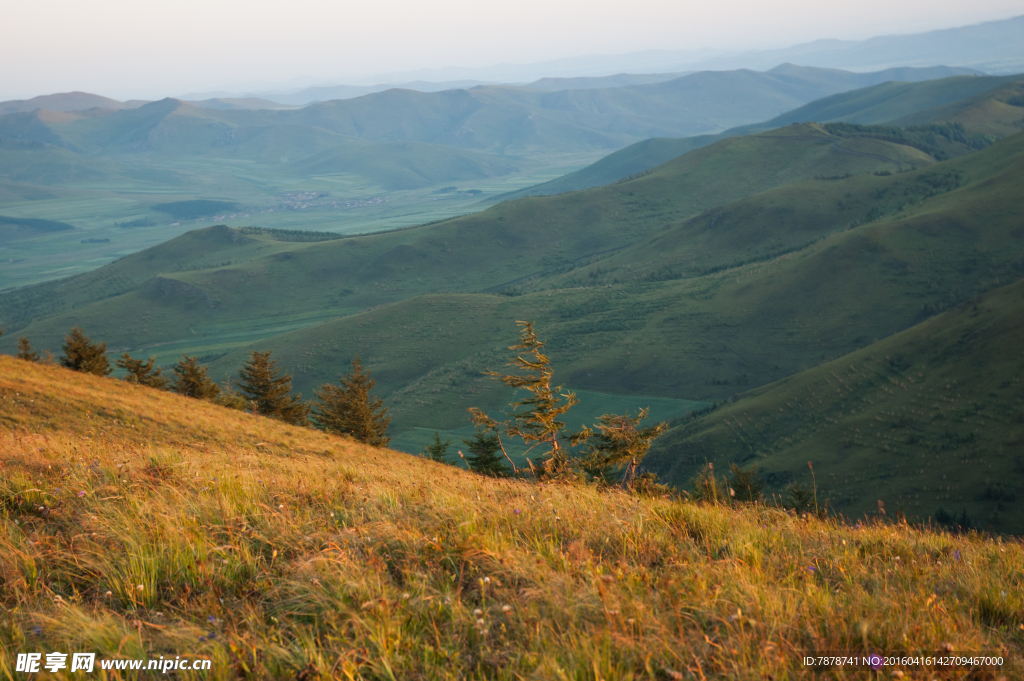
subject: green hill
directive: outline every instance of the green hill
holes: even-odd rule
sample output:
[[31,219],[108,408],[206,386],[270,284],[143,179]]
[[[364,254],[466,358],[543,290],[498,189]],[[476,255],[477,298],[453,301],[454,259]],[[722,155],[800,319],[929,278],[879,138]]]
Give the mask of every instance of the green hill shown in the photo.
[[[860,173],[890,172],[931,161],[915,149],[874,140],[842,140],[819,128],[798,126],[770,134],[726,140],[684,156],[630,182],[563,196],[527,199],[501,204],[481,213],[415,229],[314,244],[278,241],[274,236],[238,233],[222,227],[187,235],[73,279],[16,290],[0,298],[0,317],[13,329],[24,328],[42,343],[55,345],[69,326],[79,323],[102,334],[114,347],[145,348],[155,343],[172,352],[171,341],[222,347],[226,338],[237,344],[241,328],[259,318],[261,325],[305,324],[437,291],[501,291],[532,277],[548,276],[608,255],[667,225],[744,196],[788,183]],[[732,262],[733,255],[718,253],[716,263]],[[111,320],[126,317],[135,321],[116,325]]]
[[[682,154],[723,139],[774,129],[794,123],[840,121],[856,123],[879,123],[900,127],[942,122],[963,125],[969,135],[986,138],[985,144],[996,138],[1019,132],[1022,128],[1018,107],[1013,104],[1021,89],[1021,76],[1003,78],[968,76],[942,78],[922,83],[915,82],[891,83],[854,90],[819,100],[766,122],[737,127],[718,134],[676,138],[653,138],[636,143],[613,153],[586,167],[550,181],[505,194],[495,200],[508,200],[525,196],[546,196],[604,185],[649,170]],[[937,139],[934,131],[923,129],[915,136],[930,143],[928,148],[941,150],[943,157],[967,153],[972,148],[947,139]],[[771,72],[786,73],[788,68],[802,73],[802,68],[783,65]],[[862,136],[884,133],[864,130]],[[900,69],[892,69],[890,74],[898,77]]]
[[941,509],[958,516],[965,510],[976,526],[1018,532],[1024,525],[1024,503],[1017,483],[1024,469],[1024,282],[1017,281],[836,360],[739,395],[712,413],[675,427],[657,441],[647,464],[665,479],[683,485],[708,460],[724,471],[727,463],[756,464],[777,492],[792,479],[811,484],[806,462],[813,459],[820,496],[853,517],[875,509],[880,498],[892,513],[899,509],[911,516],[935,518]]
[[798,122],[815,121],[819,122],[838,121],[865,124],[876,124],[889,122],[955,102],[978,96],[1021,80],[1021,75],[1003,76],[958,76],[915,83],[895,82],[885,83],[859,90],[832,95],[793,110],[756,126],[745,126],[749,130],[759,130],[778,127]]

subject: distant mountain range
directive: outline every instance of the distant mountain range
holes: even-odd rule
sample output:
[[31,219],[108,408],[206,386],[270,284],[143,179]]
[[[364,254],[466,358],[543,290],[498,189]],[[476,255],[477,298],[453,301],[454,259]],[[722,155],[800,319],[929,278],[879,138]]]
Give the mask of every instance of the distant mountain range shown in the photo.
[[[809,66],[846,69],[856,71],[876,71],[899,66],[930,66],[938,64],[970,68],[993,74],[1024,73],[1024,19],[1023,15],[1007,19],[916,34],[882,36],[860,41],[821,40],[780,49],[731,52],[708,50],[653,50],[617,55],[591,55],[526,64],[502,64],[479,68],[458,68],[427,69],[382,75],[381,82],[397,83],[423,81],[448,85],[461,81],[522,84],[544,89],[543,80],[560,80],[557,89],[576,89],[569,81],[588,78],[608,78],[610,74],[663,74],[666,80],[683,73],[705,70],[766,69],[788,62]],[[249,93],[254,96],[293,103],[316,101],[322,88],[311,88],[287,93],[271,91]]]

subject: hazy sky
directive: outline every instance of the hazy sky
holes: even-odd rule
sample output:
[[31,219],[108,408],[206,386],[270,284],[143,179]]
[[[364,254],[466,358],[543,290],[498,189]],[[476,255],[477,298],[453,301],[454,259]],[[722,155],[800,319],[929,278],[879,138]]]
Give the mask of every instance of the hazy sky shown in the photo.
[[1006,18],[1024,13],[1024,0],[860,0],[856,2],[730,0],[518,0],[499,3],[476,0],[378,0],[374,1],[278,0],[6,0],[0,25],[0,99],[24,98],[55,92],[83,90],[121,99],[156,98],[192,91],[257,89],[362,80],[374,74],[447,66],[475,67],[498,63],[525,63],[586,54],[612,54],[651,49],[747,49],[783,46],[823,38],[861,39],[877,35],[918,32]]

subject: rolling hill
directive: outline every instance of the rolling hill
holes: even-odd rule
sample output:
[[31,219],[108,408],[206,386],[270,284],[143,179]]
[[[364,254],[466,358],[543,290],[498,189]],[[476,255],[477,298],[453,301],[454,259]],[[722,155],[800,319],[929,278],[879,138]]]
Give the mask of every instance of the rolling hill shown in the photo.
[[1019,541],[949,534],[866,517],[856,526],[761,506],[707,505],[598,487],[484,478],[450,466],[111,379],[0,357],[0,569],[6,578],[0,582],[0,674],[14,677],[16,653],[66,649],[96,652],[95,670],[132,661],[211,662],[205,678],[503,678],[683,676],[726,677],[742,670],[768,679],[807,674],[804,657],[841,649],[861,658],[879,651],[898,656],[950,649],[989,651],[1004,658],[1001,666],[974,666],[972,673],[1020,675],[1018,625],[1024,609],[1017,583],[1024,552]]
[[[679,155],[722,139],[765,131],[794,123],[840,121],[862,124],[879,123],[890,126],[910,126],[941,122],[964,125],[968,134],[998,138],[1021,131],[1024,117],[1013,103],[1020,94],[1023,75],[1005,77],[948,77],[933,81],[910,83],[889,83],[860,89],[824,98],[765,122],[738,127],[719,134],[677,138],[655,138],[636,143],[613,153],[582,169],[550,181],[503,195],[494,200],[506,200],[527,196],[547,196],[599,186],[651,169]],[[952,156],[967,153],[972,148],[938,140],[944,151]]]
[[664,479],[684,486],[707,460],[724,470],[727,463],[756,464],[777,490],[794,479],[810,484],[809,459],[821,475],[819,493],[852,517],[876,508],[879,498],[891,509],[920,517],[966,514],[976,527],[1016,532],[1024,527],[1024,506],[1018,498],[1018,481],[1024,472],[1024,299],[1024,283],[1017,281],[838,359],[738,395],[712,413],[673,428],[658,440],[646,463]]
[[[793,182],[929,165],[931,159],[915,149],[876,140],[840,139],[819,128],[798,126],[774,133],[726,140],[684,156],[635,181],[564,196],[505,203],[478,214],[410,230],[314,243],[278,241],[274,235],[217,228],[192,233],[76,278],[15,290],[0,298],[0,318],[14,330],[21,329],[51,347],[71,325],[79,323],[96,330],[115,347],[141,347],[173,340],[194,343],[202,338],[220,348],[227,333],[237,344],[241,326],[258,318],[271,328],[346,314],[432,292],[503,290],[526,278],[556,273],[608,255],[667,225],[748,195]],[[726,250],[713,256],[713,263],[730,264],[734,256]],[[133,324],[112,324],[129,310]],[[809,237],[805,234],[785,247],[792,247]],[[262,282],[260,289],[250,286],[254,278]]]

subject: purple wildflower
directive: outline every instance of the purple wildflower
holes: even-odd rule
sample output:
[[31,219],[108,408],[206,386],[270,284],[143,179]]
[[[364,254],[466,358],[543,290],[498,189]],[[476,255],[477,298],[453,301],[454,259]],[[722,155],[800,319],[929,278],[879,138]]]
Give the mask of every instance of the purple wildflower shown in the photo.
[[38,636],[42,635],[42,627],[40,626],[34,626],[32,630],[33,634],[37,635]]
[[515,508],[513,512],[513,513],[517,515],[521,513],[521,511],[519,508]]
[[958,549],[954,551],[953,557],[955,561],[960,561],[961,559],[961,555]]
[[77,496],[80,498],[86,496],[86,492],[83,490],[84,491],[80,491]]
[[808,572],[812,573],[812,574],[817,572],[817,567],[813,565],[811,565],[806,568]]
[[873,654],[869,658],[869,664],[875,671],[879,671],[884,665],[884,659],[881,655]]

